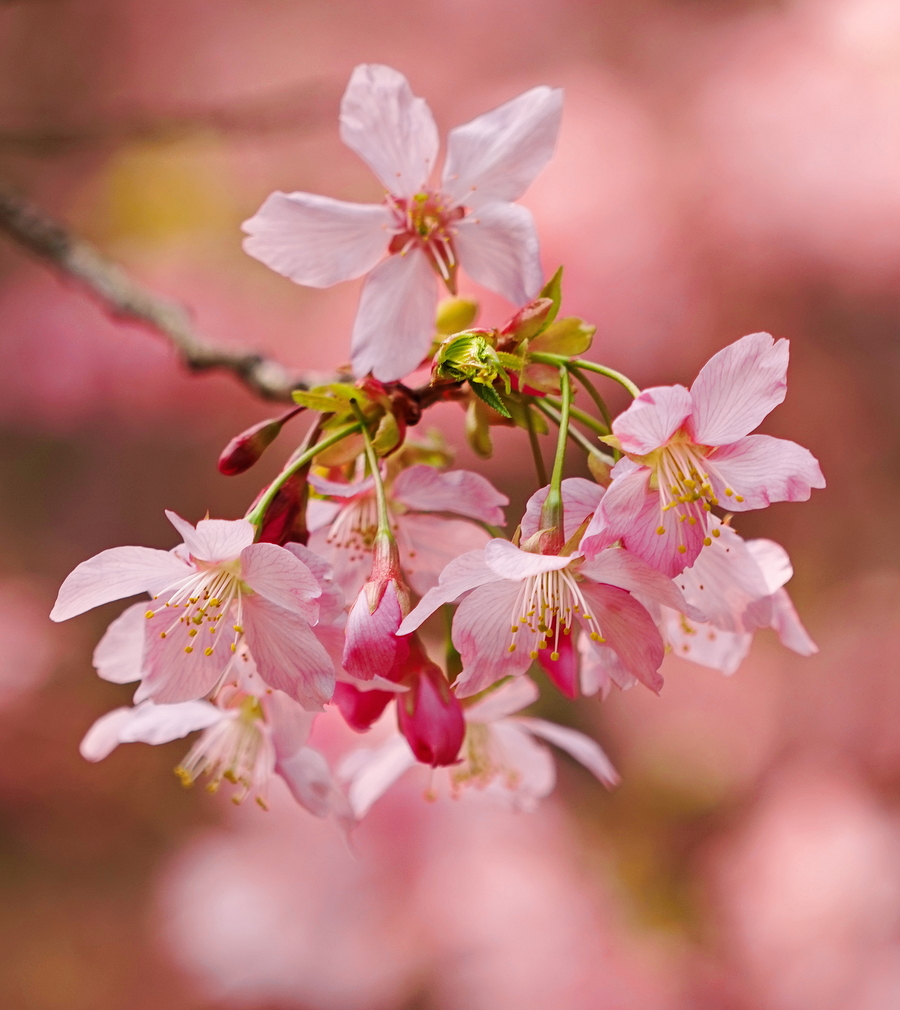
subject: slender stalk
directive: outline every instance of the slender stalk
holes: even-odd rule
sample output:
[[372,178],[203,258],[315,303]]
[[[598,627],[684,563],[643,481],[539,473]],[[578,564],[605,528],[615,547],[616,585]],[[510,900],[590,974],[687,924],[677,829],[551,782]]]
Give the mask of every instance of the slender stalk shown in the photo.
[[606,425],[608,430],[611,430],[612,421],[610,412],[604,400],[595,387],[579,368],[570,365],[570,370],[583,386],[597,407]]
[[536,473],[539,484],[542,487],[548,483],[548,477],[538,438],[538,435],[534,425],[534,421],[530,407],[527,403],[525,407],[528,435],[531,449],[535,465]]
[[389,511],[379,463],[368,429],[367,419],[356,401],[351,401],[351,406],[359,421],[359,427],[363,436],[368,466],[373,478],[378,514],[378,535],[388,535],[393,541]]
[[548,493],[541,512],[541,528],[555,530],[546,547],[548,553],[554,553],[565,543],[564,518],[561,488],[564,467],[572,393],[571,379],[567,368],[563,363],[559,368],[560,378],[561,400],[558,439]]
[[[616,462],[612,457],[593,444],[578,430],[570,425],[567,436],[584,451],[595,456],[611,467]],[[547,403],[543,402],[536,405],[546,417],[559,427],[561,418],[559,412]]]
[[[570,407],[570,414],[573,419],[578,421],[597,433],[599,435],[609,435],[609,428],[601,422],[572,404]],[[547,402],[558,409],[561,405],[560,401],[555,398],[546,397]]]
[[605,366],[581,359],[571,359],[561,355],[546,353],[533,352],[529,356],[533,362],[563,367],[572,366],[601,374],[619,383],[635,398],[640,395],[640,389],[629,379],[621,373]]

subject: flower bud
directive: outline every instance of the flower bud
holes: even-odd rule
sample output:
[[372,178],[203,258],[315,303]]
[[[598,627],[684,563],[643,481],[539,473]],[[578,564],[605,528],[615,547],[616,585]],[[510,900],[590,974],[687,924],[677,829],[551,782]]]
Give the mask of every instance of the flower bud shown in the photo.
[[409,683],[411,689],[397,699],[398,727],[418,760],[434,767],[453,764],[457,760],[465,733],[465,722],[462,707],[439,667],[426,660]]
[[243,473],[257,462],[265,450],[277,437],[285,423],[306,408],[300,405],[278,418],[264,420],[250,427],[231,440],[220,455],[218,462],[218,469],[222,474],[230,476]]
[[501,331],[502,336],[511,336],[517,344],[535,336],[546,326],[554,305],[552,299],[544,297],[539,297],[521,308],[505,325]]
[[297,523],[303,516],[307,492],[306,480],[299,475],[294,475],[281,486],[272,500],[263,517],[258,538],[259,542],[274,543],[282,547],[289,542],[307,542],[308,532],[304,522]]
[[505,378],[505,372],[494,349],[495,337],[493,331],[485,330],[469,330],[447,338],[438,348],[433,367],[433,378],[454,381],[474,380],[490,386],[499,377]]
[[367,731],[382,714],[387,706],[396,696],[395,692],[374,690],[363,691],[348,683],[338,682],[335,687],[333,700],[344,719],[351,728],[359,732]]
[[437,333],[445,336],[458,333],[469,328],[476,319],[479,309],[478,303],[474,300],[462,298],[446,298],[441,301],[438,306],[435,326]]

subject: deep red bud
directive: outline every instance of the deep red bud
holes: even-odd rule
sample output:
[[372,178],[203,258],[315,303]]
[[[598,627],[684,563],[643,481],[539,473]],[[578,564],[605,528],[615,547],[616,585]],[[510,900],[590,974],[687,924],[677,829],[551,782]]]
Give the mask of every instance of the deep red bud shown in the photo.
[[268,419],[249,428],[231,440],[221,454],[218,461],[219,473],[230,476],[243,473],[257,462],[265,450],[280,433],[284,419]]
[[462,707],[440,669],[433,663],[427,662],[409,683],[410,689],[398,698],[397,709],[399,728],[419,762],[433,766],[449,765],[456,762],[465,734],[465,722]]
[[348,683],[338,682],[335,687],[333,701],[350,727],[360,732],[367,731],[382,714],[387,706],[396,696],[395,692],[374,690],[362,691]]
[[296,474],[286,481],[278,491],[267,509],[263,518],[258,538],[260,542],[274,543],[283,546],[290,542],[300,542],[305,544],[309,536],[304,523],[297,524],[305,503],[307,489],[306,480]]

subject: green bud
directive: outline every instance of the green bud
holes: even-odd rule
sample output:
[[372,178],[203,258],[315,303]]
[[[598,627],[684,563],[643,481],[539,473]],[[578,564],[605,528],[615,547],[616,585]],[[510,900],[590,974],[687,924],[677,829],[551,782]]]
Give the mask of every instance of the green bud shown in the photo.
[[494,348],[495,337],[492,331],[471,330],[446,338],[438,349],[433,366],[433,380],[468,381],[491,387],[497,379],[502,380],[505,387],[509,390],[509,379]]
[[472,326],[479,312],[479,304],[474,300],[462,298],[445,298],[438,304],[435,327],[438,333],[446,336],[455,334],[467,329]]

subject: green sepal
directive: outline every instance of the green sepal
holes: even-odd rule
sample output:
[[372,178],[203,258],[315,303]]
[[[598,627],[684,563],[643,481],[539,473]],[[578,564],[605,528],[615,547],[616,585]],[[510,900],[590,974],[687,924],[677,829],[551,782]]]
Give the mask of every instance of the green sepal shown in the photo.
[[500,351],[496,352],[497,359],[504,369],[508,369],[514,371],[519,371],[525,366],[525,360],[517,355],[512,354]]
[[561,285],[563,270],[561,265],[551,279],[545,284],[540,293],[540,297],[545,298],[549,298],[553,304],[545,320],[545,328],[556,319],[561,303]]
[[586,323],[578,317],[565,317],[554,322],[533,339],[528,347],[530,351],[556,354],[569,357],[575,357],[584,353],[590,348],[596,327]]
[[380,456],[384,456],[396,448],[400,440],[400,430],[396,418],[393,413],[387,412],[382,417],[372,441],[372,445],[376,453]]

